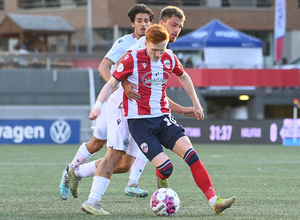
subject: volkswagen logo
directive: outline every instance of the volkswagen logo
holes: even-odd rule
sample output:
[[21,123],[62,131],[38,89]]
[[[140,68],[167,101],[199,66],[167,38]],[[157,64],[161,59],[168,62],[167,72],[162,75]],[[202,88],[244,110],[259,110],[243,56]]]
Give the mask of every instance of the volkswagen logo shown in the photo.
[[68,141],[71,135],[71,128],[70,126],[66,121],[62,120],[57,120],[51,125],[50,130],[50,135],[53,141],[58,144],[62,144]]

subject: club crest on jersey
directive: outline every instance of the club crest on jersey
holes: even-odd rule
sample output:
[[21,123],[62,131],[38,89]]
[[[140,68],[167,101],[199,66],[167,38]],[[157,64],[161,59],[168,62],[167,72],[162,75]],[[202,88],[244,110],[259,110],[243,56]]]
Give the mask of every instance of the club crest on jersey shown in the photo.
[[168,69],[170,69],[171,65],[170,60],[165,60],[164,62],[164,66]]
[[117,72],[122,72],[124,70],[124,66],[121,62],[121,65],[120,63],[117,69]]
[[97,133],[100,137],[101,136],[103,132],[102,133],[102,129],[98,128],[100,129],[97,129]]
[[143,43],[145,42],[141,43],[137,45],[138,49],[142,48],[145,44]]
[[143,142],[145,143],[143,143],[140,145],[140,149],[145,153],[149,152],[148,151],[148,147],[147,143]]
[[169,73],[165,71],[163,72],[154,72],[156,73],[148,72],[146,73],[142,76],[141,81],[145,87],[146,86],[147,88],[151,88],[152,86],[161,87],[165,86],[168,78],[169,78]]
[[126,149],[127,148],[129,144],[129,140],[126,138],[124,139],[123,140],[123,145]]

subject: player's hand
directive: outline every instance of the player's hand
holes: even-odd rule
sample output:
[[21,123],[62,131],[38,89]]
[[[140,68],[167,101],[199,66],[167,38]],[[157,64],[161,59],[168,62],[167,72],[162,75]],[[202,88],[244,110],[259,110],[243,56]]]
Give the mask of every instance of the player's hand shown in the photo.
[[94,120],[100,115],[101,111],[99,108],[94,108],[90,114],[89,117],[90,120]]
[[135,100],[137,100],[141,98],[141,96],[138,92],[134,91],[138,89],[138,86],[132,83],[131,83],[126,80],[122,80],[122,85],[124,89],[124,91],[126,95],[130,101]]
[[195,116],[197,117],[194,117],[198,120],[204,120],[204,110],[200,104],[198,105],[197,105],[193,107]]
[[196,119],[197,119],[197,117],[195,113],[194,112],[194,108],[192,107],[182,107],[182,111],[184,111],[180,114],[186,117],[192,117]]

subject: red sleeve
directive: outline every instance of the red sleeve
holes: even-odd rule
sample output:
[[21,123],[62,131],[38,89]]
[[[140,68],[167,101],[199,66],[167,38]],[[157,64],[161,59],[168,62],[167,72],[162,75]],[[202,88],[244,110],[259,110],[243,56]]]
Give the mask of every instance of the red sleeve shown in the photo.
[[173,72],[178,76],[182,75],[184,71],[183,72],[183,67],[181,63],[178,59],[176,55],[174,54],[175,63],[174,67]]
[[117,69],[113,72],[113,77],[120,81],[121,81],[126,78],[133,73],[134,61],[131,53],[127,54],[119,65]]

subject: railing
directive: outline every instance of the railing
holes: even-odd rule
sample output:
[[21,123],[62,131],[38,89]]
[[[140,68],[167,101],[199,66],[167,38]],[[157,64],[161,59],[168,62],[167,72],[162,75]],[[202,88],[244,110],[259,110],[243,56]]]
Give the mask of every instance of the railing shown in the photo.
[[85,69],[90,68],[94,70],[97,70],[101,60],[105,54],[50,54],[46,53],[32,54],[21,54],[15,53],[17,54],[2,53],[0,56],[0,72],[2,68],[3,69],[33,68],[38,69],[48,69],[46,70],[55,69]]
[[41,8],[58,7],[63,7],[74,6],[78,6],[87,5],[87,0],[19,0],[19,8],[25,9],[34,8]]
[[143,3],[149,5],[166,5],[183,6],[206,6],[206,1],[208,0],[168,0],[164,1],[158,0],[137,0],[137,3]]
[[199,6],[204,7],[214,5],[214,6],[219,5],[219,7],[272,7],[273,5],[273,0],[219,0],[213,2],[210,0],[168,0],[164,1],[158,0],[137,0],[137,3],[143,3],[149,5],[165,5],[186,6]]

